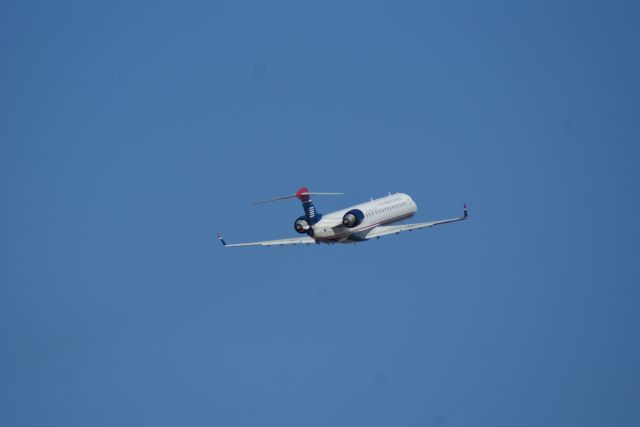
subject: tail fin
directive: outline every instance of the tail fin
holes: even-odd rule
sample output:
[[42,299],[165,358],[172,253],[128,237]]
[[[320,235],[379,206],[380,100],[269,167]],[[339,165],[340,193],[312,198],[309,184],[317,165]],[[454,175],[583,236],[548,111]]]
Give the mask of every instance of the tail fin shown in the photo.
[[311,198],[308,188],[302,187],[296,192],[296,196],[302,203],[303,209],[305,213],[307,219],[310,225],[317,223],[320,219],[322,215],[317,212]]
[[311,199],[311,195],[340,195],[344,193],[313,192],[311,192],[305,187],[301,187],[295,194],[291,195],[282,196],[254,203],[251,205],[259,205],[276,201],[294,198],[298,198],[302,203],[306,218],[311,225],[315,224],[320,220],[321,216],[316,210]]

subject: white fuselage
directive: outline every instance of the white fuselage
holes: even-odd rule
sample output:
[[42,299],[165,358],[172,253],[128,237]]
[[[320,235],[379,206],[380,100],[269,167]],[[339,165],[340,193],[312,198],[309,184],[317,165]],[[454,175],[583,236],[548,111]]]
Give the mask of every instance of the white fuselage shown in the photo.
[[[326,243],[348,243],[366,240],[366,234],[375,227],[405,220],[415,215],[418,207],[409,195],[401,193],[397,193],[347,208],[323,215],[319,222],[313,225],[313,237],[316,241]],[[362,222],[351,228],[342,224],[343,218],[346,213],[355,209],[360,210],[364,215]]]

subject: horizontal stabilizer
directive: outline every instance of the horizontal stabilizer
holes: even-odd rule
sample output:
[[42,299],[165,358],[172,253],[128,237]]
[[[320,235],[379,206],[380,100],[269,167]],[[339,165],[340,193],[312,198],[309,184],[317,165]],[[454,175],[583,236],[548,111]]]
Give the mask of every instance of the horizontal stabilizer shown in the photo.
[[318,195],[322,196],[329,195],[342,195],[345,193],[329,192],[311,192],[307,190],[308,189],[303,187],[299,191],[294,194],[276,197],[271,199],[261,201],[252,203],[252,207],[253,206],[264,204],[287,199],[296,198],[301,199],[306,196]]

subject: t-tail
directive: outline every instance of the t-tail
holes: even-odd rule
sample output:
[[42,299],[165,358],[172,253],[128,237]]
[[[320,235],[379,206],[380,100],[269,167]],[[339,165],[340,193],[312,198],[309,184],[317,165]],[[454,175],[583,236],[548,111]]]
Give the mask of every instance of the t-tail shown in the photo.
[[310,192],[307,187],[301,187],[295,194],[278,197],[254,203],[252,205],[257,205],[282,200],[293,198],[297,198],[301,201],[306,218],[309,224],[312,225],[316,223],[320,220],[321,216],[316,209],[311,198],[312,195],[340,195],[344,193],[311,192]]

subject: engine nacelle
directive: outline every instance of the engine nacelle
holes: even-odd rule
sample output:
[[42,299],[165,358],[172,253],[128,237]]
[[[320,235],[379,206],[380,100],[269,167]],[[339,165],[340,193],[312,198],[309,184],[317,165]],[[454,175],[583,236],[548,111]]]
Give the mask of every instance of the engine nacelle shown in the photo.
[[294,228],[298,233],[303,234],[307,233],[310,229],[310,226],[306,219],[306,217],[302,216],[297,219],[294,223]]
[[352,210],[347,212],[343,217],[342,224],[348,228],[352,228],[357,226],[363,222],[364,218],[364,214],[361,210],[357,209]]

